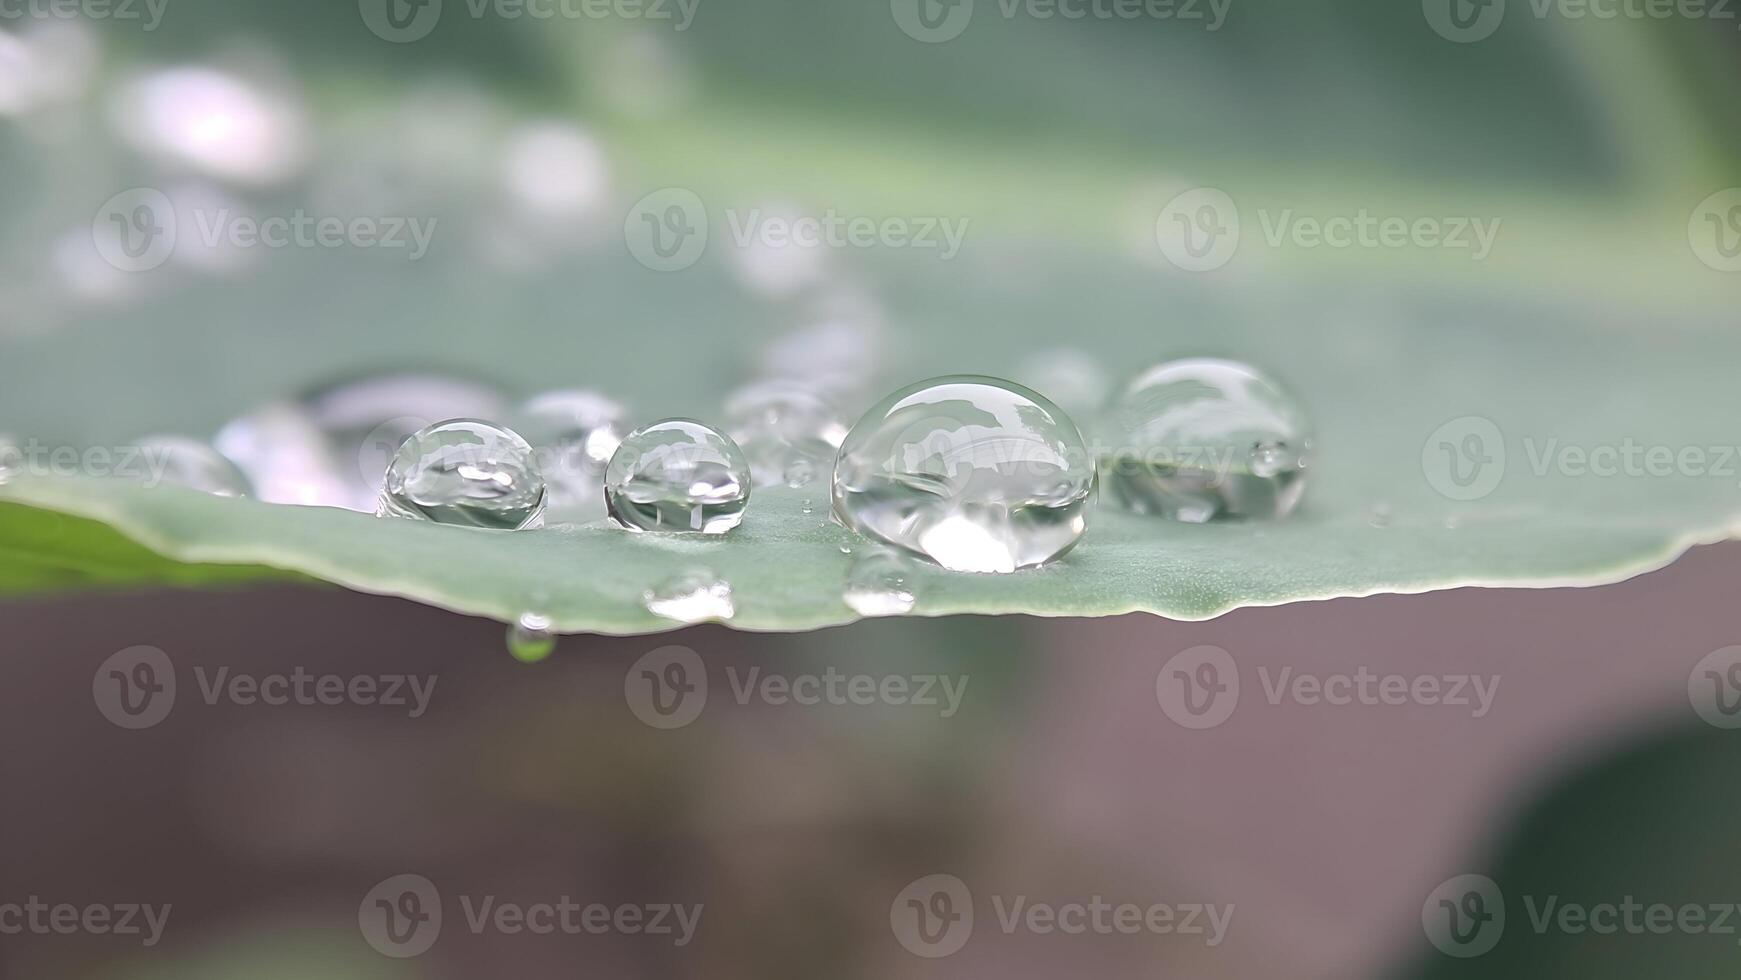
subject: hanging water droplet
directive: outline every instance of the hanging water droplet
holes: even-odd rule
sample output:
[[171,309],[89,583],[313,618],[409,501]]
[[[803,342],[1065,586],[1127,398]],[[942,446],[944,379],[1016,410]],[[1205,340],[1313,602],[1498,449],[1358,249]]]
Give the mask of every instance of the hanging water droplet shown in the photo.
[[118,469],[117,475],[143,482],[149,485],[171,485],[180,486],[223,497],[251,496],[251,489],[246,478],[236,466],[210,446],[195,439],[171,435],[156,435],[137,440],[139,468],[137,472],[128,472]]
[[516,623],[508,627],[506,638],[507,649],[515,659],[525,663],[535,663],[546,659],[554,650],[557,641],[548,616],[530,611],[521,614]]
[[1197,524],[1218,517],[1279,518],[1293,511],[1303,494],[1311,447],[1308,423],[1295,400],[1257,370],[1241,363],[1215,359],[1189,359],[1164,363],[1140,374],[1121,391],[1108,412],[1108,435],[1119,442],[1100,462],[1108,493],[1128,509]]
[[214,447],[246,474],[258,498],[270,503],[341,507],[349,506],[352,497],[339,472],[329,443],[305,411],[291,403],[273,403],[229,422],[214,438]]
[[610,462],[605,474],[605,496],[609,515],[619,526],[632,531],[684,531],[717,534],[729,531],[740,523],[750,495],[750,470],[741,450],[729,437],[700,422],[684,419],[668,419],[635,431],[625,438]]
[[727,429],[748,458],[755,487],[783,484],[795,488],[810,484],[818,470],[829,465],[848,431],[834,408],[820,393],[796,381],[777,380],[753,384],[731,395],[726,402]]
[[1079,431],[1067,415],[1042,396],[1023,387],[993,378],[958,376],[931,380],[899,390],[864,415],[841,446],[833,477],[833,512],[847,527],[959,571],[1008,572],[1045,563],[1067,552],[1082,536],[1096,476]]
[[898,553],[888,549],[878,548],[856,559],[849,570],[843,598],[847,605],[863,616],[870,617],[900,615],[910,612],[915,604],[909,562]]
[[1368,513],[1368,523],[1375,528],[1385,528],[1390,526],[1393,520],[1393,512],[1391,506],[1385,502],[1380,502],[1372,506]]
[[443,524],[510,530],[541,526],[546,499],[546,485],[531,449],[522,438],[510,430],[476,419],[456,419],[426,427],[408,438],[388,465],[377,514],[427,520]]
[[384,471],[406,438],[433,423],[456,418],[502,418],[506,409],[495,391],[473,382],[441,375],[419,374],[380,374],[325,388],[303,399],[301,404],[328,441],[337,464],[338,476],[349,488],[349,508],[367,512],[376,509]]
[[720,621],[731,619],[735,613],[735,605],[730,584],[706,568],[691,568],[676,574],[643,593],[644,606],[653,614],[682,623],[695,623],[713,620]]

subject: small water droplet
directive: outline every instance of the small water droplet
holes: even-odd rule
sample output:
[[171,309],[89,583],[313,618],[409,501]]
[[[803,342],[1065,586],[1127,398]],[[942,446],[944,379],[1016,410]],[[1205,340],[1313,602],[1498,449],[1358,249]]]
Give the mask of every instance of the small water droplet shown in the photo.
[[[814,508],[811,500],[807,498],[801,502],[801,513],[805,515],[809,515],[813,513]],[[0,469],[0,474],[3,474],[3,469]]]
[[826,397],[798,381],[776,380],[749,385],[730,396],[725,405],[727,429],[747,457],[756,487],[784,484],[797,488],[812,482],[816,472],[831,463],[848,429]]
[[1218,517],[1280,518],[1294,510],[1303,494],[1311,444],[1308,426],[1295,400],[1254,368],[1237,362],[1213,359],[1189,359],[1164,363],[1142,373],[1122,390],[1107,413],[1109,435],[1119,443],[1100,462],[1108,493],[1126,509],[1200,524]]
[[670,418],[638,430],[627,436],[609,463],[605,476],[605,496],[609,515],[618,526],[633,531],[681,531],[723,534],[740,524],[750,495],[750,469],[740,448],[727,436],[698,421]]
[[850,555],[854,553],[852,549],[849,545],[843,544],[839,546],[839,551],[844,555]]
[[1393,511],[1389,503],[1381,502],[1372,506],[1368,514],[1368,523],[1375,528],[1387,528],[1393,523]]
[[1448,515],[1442,520],[1443,527],[1447,530],[1456,530],[1460,525],[1460,519],[1455,515]]
[[735,605],[730,584],[706,568],[691,568],[676,574],[643,593],[644,606],[653,614],[682,623],[730,620],[735,614]]
[[1046,563],[1065,553],[1082,537],[1095,482],[1095,471],[1077,427],[1063,411],[1033,391],[992,377],[956,376],[927,381],[898,390],[865,415],[842,444],[833,475],[833,512],[850,529],[958,571],[1005,572]]
[[506,642],[509,652],[515,659],[525,663],[535,663],[545,659],[555,650],[556,636],[552,630],[550,617],[539,613],[529,611],[522,614],[517,621],[507,628]]
[[171,485],[185,487],[221,497],[241,497],[251,495],[251,488],[245,476],[233,463],[205,443],[186,437],[170,435],[157,435],[138,440],[140,472],[124,472],[117,469],[117,475],[153,485]]
[[849,571],[843,596],[845,603],[861,615],[868,617],[901,615],[911,611],[915,604],[915,595],[911,583],[911,564],[899,554],[891,550],[878,548],[869,552],[854,561]]
[[476,419],[455,419],[424,428],[406,439],[388,466],[378,508],[379,515],[428,520],[443,524],[510,530],[541,526],[548,491],[530,446],[513,431]]

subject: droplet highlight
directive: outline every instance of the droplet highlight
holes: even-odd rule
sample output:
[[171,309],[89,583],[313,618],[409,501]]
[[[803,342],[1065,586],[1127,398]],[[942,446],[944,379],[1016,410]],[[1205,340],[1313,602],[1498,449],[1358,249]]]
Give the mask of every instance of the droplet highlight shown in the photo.
[[506,642],[509,653],[517,660],[524,663],[535,663],[548,658],[555,649],[557,638],[551,627],[551,619],[541,613],[527,612],[521,615],[516,622],[507,628]]

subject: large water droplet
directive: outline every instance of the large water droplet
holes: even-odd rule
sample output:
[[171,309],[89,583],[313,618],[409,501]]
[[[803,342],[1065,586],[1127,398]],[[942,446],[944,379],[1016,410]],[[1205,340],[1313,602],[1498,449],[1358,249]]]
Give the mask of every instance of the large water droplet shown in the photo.
[[1108,412],[1108,436],[1118,442],[1100,462],[1108,491],[1125,508],[1197,524],[1221,516],[1265,518],[1283,517],[1294,509],[1303,494],[1311,446],[1309,426],[1296,401],[1256,369],[1240,363],[1214,359],[1189,359],[1164,363],[1140,374],[1121,391]]
[[653,614],[682,623],[730,620],[735,614],[735,605],[730,584],[706,568],[690,568],[676,574],[643,593],[644,606]]
[[536,663],[549,657],[556,645],[556,634],[552,631],[550,618],[540,613],[529,611],[521,615],[517,622],[508,627],[505,642],[510,653],[515,659],[525,663]]
[[854,427],[840,449],[833,476],[833,513],[852,529],[959,571],[1004,572],[1039,565],[1062,555],[1082,537],[1096,476],[1079,431],[1069,417],[1044,397],[1019,385],[987,377],[957,376],[931,380],[902,389],[872,409]]
[[829,401],[813,389],[794,381],[776,380],[749,385],[730,396],[725,406],[729,432],[747,457],[755,486],[789,485],[795,487],[806,485],[831,463],[848,430]]
[[731,530],[741,522],[751,492],[749,466],[741,450],[729,437],[700,422],[684,419],[668,419],[635,431],[625,438],[610,462],[605,475],[605,496],[609,516],[620,526],[633,531],[685,531],[718,534]]
[[871,617],[901,615],[911,611],[915,604],[909,562],[898,553],[886,548],[878,548],[869,551],[854,561],[849,571],[843,597],[846,604],[862,616]]
[[541,526],[546,499],[546,485],[530,446],[513,431],[475,419],[455,419],[425,428],[407,439],[388,466],[378,508],[379,515],[423,519],[443,524],[510,530]]
[[236,466],[210,446],[195,439],[172,435],[155,435],[138,440],[137,445],[142,471],[117,474],[145,482],[149,485],[176,485],[219,496],[230,497],[250,496],[251,489],[246,478]]

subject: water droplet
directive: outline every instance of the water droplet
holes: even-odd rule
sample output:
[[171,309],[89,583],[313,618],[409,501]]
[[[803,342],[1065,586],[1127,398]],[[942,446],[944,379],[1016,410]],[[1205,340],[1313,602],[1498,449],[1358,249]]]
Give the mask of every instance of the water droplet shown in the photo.
[[[809,515],[813,513],[814,508],[811,500],[805,498],[801,503],[801,513],[805,515]],[[0,452],[4,452],[3,447],[0,447]],[[0,473],[4,473],[1,469]]]
[[1443,527],[1447,530],[1456,530],[1460,525],[1460,520],[1458,516],[1454,515],[1448,515],[1442,520]]
[[1391,526],[1393,519],[1393,512],[1391,506],[1387,503],[1382,502],[1375,504],[1368,512],[1368,523],[1375,528],[1385,528]]
[[850,555],[854,552],[849,545],[843,544],[839,546],[840,553],[844,555]]
[[631,531],[685,531],[717,534],[729,531],[740,523],[750,495],[750,471],[742,451],[729,437],[698,421],[670,418],[638,430],[627,436],[609,463],[605,477],[605,496],[609,516],[620,526]]
[[301,404],[330,443],[340,477],[350,489],[350,509],[369,512],[375,511],[385,469],[405,439],[419,430],[440,421],[458,418],[502,418],[506,408],[495,391],[473,382],[441,375],[415,374],[379,374],[322,389],[305,398]]
[[1164,363],[1140,374],[1122,390],[1108,411],[1109,435],[1119,443],[1100,461],[1108,492],[1126,509],[1198,524],[1218,517],[1278,518],[1292,512],[1303,494],[1311,444],[1308,425],[1296,401],[1255,369],[1241,363],[1214,359],[1189,359]]
[[726,402],[727,429],[748,458],[755,487],[783,484],[795,488],[809,484],[833,459],[848,430],[831,404],[818,392],[796,381],[777,380],[753,384],[731,395]]
[[513,431],[476,419],[456,419],[426,427],[408,438],[388,465],[377,512],[381,515],[427,520],[442,524],[510,530],[541,526],[546,500],[546,485],[530,446]]
[[229,422],[214,438],[214,447],[243,471],[255,489],[257,498],[270,503],[341,507],[350,506],[351,493],[341,478],[329,443],[312,420],[298,405],[275,402]]
[[961,376],[935,379],[901,389],[864,415],[841,446],[833,476],[833,511],[847,527],[959,571],[1008,572],[1045,563],[1067,552],[1082,536],[1095,483],[1094,468],[1076,426],[1065,413],[1042,396],[1023,387],[992,378]]
[[251,489],[246,478],[236,466],[210,446],[195,439],[171,435],[156,435],[137,440],[141,472],[124,472],[117,469],[117,475],[143,482],[149,485],[172,485],[185,487],[218,496],[229,497],[250,496]]
[[554,650],[557,641],[548,616],[534,612],[524,612],[517,622],[508,627],[506,638],[507,649],[515,659],[525,663],[535,663],[546,659]]
[[644,605],[653,614],[682,623],[694,623],[715,620],[730,620],[736,612],[730,584],[704,568],[692,568],[678,573],[643,593]]
[[911,581],[910,563],[898,553],[888,549],[878,548],[868,552],[854,561],[849,571],[843,597],[846,604],[862,616],[871,617],[900,615],[910,612],[916,603]]

